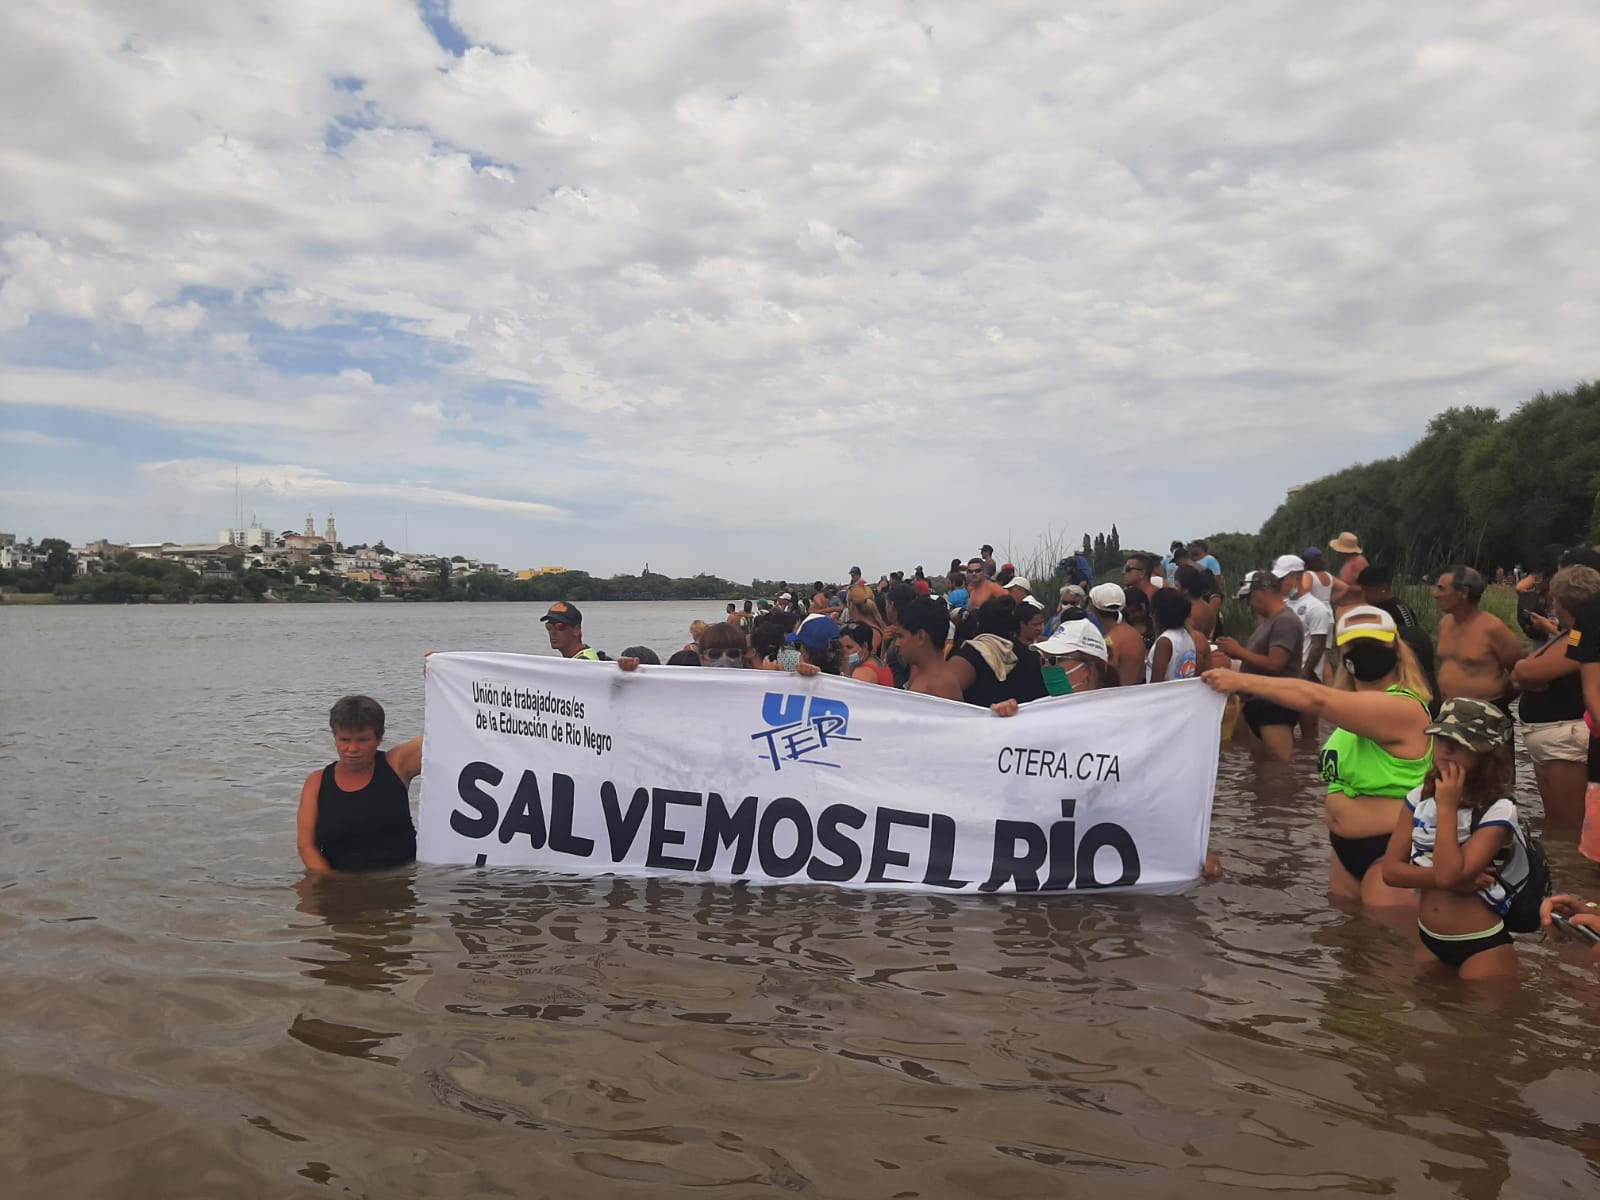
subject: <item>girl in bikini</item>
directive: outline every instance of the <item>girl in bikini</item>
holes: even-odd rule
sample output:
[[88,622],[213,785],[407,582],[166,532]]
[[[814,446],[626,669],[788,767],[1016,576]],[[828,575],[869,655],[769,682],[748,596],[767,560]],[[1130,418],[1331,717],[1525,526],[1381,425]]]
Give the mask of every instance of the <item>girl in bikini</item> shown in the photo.
[[1446,701],[1428,732],[1434,736],[1434,765],[1422,786],[1406,798],[1382,867],[1386,884],[1419,889],[1419,962],[1437,961],[1456,970],[1463,980],[1516,974],[1516,953],[1503,920],[1512,900],[1500,877],[1514,878],[1515,831],[1519,817],[1511,793],[1514,782],[1510,719],[1496,705],[1478,699],[1454,698]]

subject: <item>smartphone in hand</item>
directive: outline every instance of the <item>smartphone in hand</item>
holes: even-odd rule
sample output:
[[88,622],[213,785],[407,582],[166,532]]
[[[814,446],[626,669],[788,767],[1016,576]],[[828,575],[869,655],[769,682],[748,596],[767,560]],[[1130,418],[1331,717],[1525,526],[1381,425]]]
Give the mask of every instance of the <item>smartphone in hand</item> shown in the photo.
[[1600,931],[1586,924],[1581,925],[1573,923],[1567,915],[1557,912],[1551,912],[1551,918],[1554,926],[1569,934],[1575,934],[1592,943],[1600,943]]

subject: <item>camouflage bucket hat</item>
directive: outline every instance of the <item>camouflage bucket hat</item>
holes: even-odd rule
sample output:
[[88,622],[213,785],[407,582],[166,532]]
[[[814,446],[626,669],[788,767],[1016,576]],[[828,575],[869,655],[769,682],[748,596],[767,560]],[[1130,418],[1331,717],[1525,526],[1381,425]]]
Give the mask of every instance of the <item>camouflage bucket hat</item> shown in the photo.
[[1476,752],[1489,751],[1510,741],[1512,729],[1511,721],[1499,707],[1488,701],[1460,697],[1445,700],[1435,721],[1425,729],[1427,734],[1448,738]]

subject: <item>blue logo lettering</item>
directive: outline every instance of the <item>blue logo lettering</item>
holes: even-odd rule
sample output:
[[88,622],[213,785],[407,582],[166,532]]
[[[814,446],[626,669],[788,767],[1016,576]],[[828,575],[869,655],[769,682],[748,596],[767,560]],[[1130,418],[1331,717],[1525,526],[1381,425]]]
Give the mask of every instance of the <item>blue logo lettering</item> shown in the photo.
[[804,695],[766,693],[763,700],[762,715],[769,728],[751,735],[751,740],[763,743],[761,752],[777,772],[787,762],[838,768],[841,764],[818,757],[833,743],[861,740],[847,735],[849,707],[841,701],[813,696],[808,709]]

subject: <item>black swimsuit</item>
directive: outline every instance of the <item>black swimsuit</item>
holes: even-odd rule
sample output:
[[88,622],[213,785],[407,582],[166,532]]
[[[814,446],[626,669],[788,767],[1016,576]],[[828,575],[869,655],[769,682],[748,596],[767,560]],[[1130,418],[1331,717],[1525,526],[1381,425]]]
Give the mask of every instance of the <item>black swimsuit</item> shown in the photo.
[[336,763],[326,766],[319,789],[315,839],[317,847],[334,870],[362,871],[388,868],[416,861],[416,836],[411,817],[407,789],[388,762],[384,752],[377,751],[372,777],[365,787],[357,791],[343,791],[335,781]]

